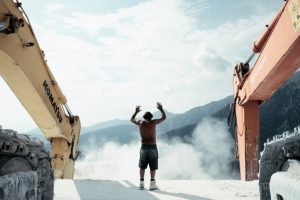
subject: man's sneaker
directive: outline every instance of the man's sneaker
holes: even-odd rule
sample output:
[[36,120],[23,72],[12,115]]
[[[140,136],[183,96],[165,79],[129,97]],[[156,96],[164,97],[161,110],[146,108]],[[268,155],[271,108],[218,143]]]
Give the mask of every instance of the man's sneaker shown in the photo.
[[144,181],[140,181],[139,188],[141,190],[145,189],[144,188]]
[[156,184],[156,181],[154,180],[150,182],[150,188],[148,189],[153,190],[159,189],[158,188]]

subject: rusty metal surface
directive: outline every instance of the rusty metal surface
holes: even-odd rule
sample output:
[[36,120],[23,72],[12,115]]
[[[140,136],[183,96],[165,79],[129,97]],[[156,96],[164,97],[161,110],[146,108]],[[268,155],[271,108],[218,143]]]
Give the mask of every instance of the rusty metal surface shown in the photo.
[[255,48],[260,54],[252,69],[241,78],[238,77],[242,76],[235,71],[233,81],[234,94],[237,100],[236,103],[237,129],[238,137],[238,144],[240,164],[241,179],[246,180],[250,180],[257,179],[258,169],[258,148],[257,146],[259,138],[259,105],[261,101],[268,100],[279,87],[300,67],[300,17],[300,0],[290,0],[285,2],[272,22],[269,28],[258,41]]

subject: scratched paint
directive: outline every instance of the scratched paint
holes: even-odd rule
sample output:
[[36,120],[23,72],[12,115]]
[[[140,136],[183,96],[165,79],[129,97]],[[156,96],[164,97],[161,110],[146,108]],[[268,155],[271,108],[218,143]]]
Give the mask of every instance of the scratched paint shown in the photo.
[[291,18],[293,26],[295,32],[299,30],[300,26],[300,11],[299,0],[292,0],[288,7],[288,8]]

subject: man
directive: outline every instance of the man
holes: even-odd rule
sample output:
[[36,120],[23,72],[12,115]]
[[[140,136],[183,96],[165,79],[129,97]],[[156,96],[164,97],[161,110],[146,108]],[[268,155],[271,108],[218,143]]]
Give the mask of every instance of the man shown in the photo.
[[136,106],[135,112],[130,120],[139,127],[139,129],[141,137],[141,143],[142,143],[140,151],[139,167],[140,169],[140,183],[139,187],[142,191],[144,188],[144,178],[145,170],[146,168],[149,163],[151,180],[150,183],[150,190],[154,190],[158,189],[155,179],[156,170],[158,169],[158,153],[156,143],[156,125],[160,123],[166,119],[166,115],[163,109],[162,104],[158,102],[157,107],[160,111],[162,113],[162,117],[160,119],[156,119],[152,120],[153,114],[152,116],[151,112],[146,112],[143,116],[144,120],[136,120],[135,118],[137,114],[141,111],[140,106]]

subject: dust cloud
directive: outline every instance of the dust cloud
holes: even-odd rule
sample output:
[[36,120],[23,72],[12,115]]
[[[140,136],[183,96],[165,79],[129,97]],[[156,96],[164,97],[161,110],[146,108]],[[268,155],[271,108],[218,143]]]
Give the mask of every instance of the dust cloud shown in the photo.
[[[234,159],[233,154],[234,142],[230,134],[227,129],[225,122],[212,118],[206,118],[198,124],[193,133],[191,143],[184,143],[178,140],[166,141],[158,141],[159,161],[159,168],[157,174],[157,179],[233,179],[237,177],[237,173],[233,170],[232,163]],[[139,179],[139,171],[138,164],[140,143],[136,141],[129,144],[125,144],[121,145],[113,142],[106,142],[103,146],[94,148],[88,151],[83,159],[76,162],[75,169],[75,178],[82,179],[122,180],[127,179]],[[149,178],[149,173],[147,168],[145,179]]]

